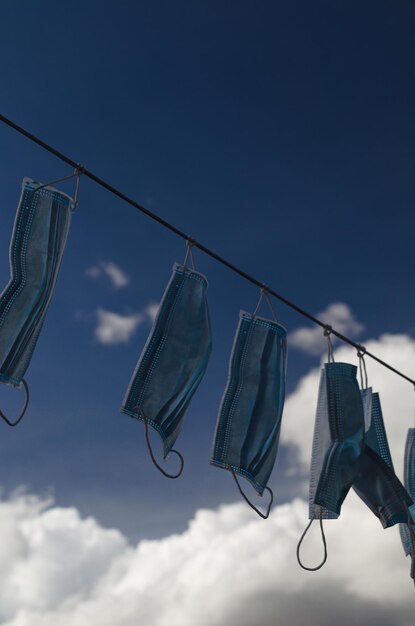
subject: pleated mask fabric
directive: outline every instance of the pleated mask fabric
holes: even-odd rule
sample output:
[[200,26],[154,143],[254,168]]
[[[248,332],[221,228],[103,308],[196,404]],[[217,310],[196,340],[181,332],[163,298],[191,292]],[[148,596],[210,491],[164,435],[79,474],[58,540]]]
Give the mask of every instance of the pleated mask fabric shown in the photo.
[[[160,304],[157,317],[131,379],[121,408],[122,412],[144,422],[148,444],[147,425],[151,426],[161,437],[165,459],[176,441],[182,428],[186,410],[206,371],[212,347],[211,328],[207,300],[207,290],[208,284],[206,276],[177,263],[173,266],[173,272]],[[149,445],[149,451],[156,466],[167,476],[173,478],[178,477],[166,474],[155,461]]]
[[[405,445],[404,466],[404,484],[412,500],[415,500],[415,428],[410,428],[408,431]],[[400,524],[400,533],[403,546],[406,556],[411,555],[414,560],[415,557],[412,536],[408,524]],[[415,504],[414,506],[409,507],[413,521],[415,518]],[[412,523],[412,530],[415,530],[415,525]]]
[[22,382],[36,345],[55,286],[67,240],[74,203],[71,197],[49,186],[43,186],[31,179],[24,178],[21,195],[16,214],[9,253],[11,276],[9,282],[0,296],[0,382],[19,387]]
[[309,518],[335,518],[340,514],[342,504],[348,493],[359,470],[359,463],[363,448],[365,428],[364,411],[360,392],[356,377],[357,367],[348,363],[332,362],[324,365],[321,375],[313,443],[310,481]]
[[359,471],[353,483],[354,490],[362,500],[381,522],[384,529],[400,522],[406,523],[408,516],[408,509],[412,504],[411,498],[395,473],[386,434],[380,401],[378,393],[371,393],[371,388],[363,392],[372,394],[371,406],[371,422],[370,427],[366,434],[365,443],[359,465]]
[[214,465],[231,471],[244,477],[252,484],[258,494],[262,495],[272,471],[277,454],[285,394],[286,356],[286,329],[277,322],[241,311],[230,360],[228,380],[219,411],[210,463]]

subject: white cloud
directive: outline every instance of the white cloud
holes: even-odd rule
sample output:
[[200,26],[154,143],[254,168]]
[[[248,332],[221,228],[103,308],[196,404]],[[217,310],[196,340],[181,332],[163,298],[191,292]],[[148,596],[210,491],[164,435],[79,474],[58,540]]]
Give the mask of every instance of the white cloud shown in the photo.
[[[222,506],[217,510],[199,510],[184,533],[159,540],[143,540],[135,547],[130,547],[119,531],[103,529],[93,518],[83,520],[75,509],[49,508],[37,498],[21,495],[0,503],[0,622],[5,626],[130,626],[273,626],[277,624],[319,626],[360,624],[382,626],[413,626],[413,588],[409,575],[409,560],[404,556],[397,528],[383,530],[379,522],[354,493],[350,493],[343,506],[341,518],[325,522],[329,554],[327,564],[316,574],[299,569],[295,556],[296,544],[307,522],[307,504],[299,499],[274,508],[267,522],[258,518],[244,503]],[[411,385],[367,358],[369,381],[380,393],[396,467],[400,475],[406,427],[412,426],[414,399]],[[282,442],[296,446],[304,463],[309,464],[319,373],[318,367],[306,375],[287,399],[282,428]],[[415,357],[415,340],[403,335],[384,335],[367,343],[365,347],[410,375]],[[314,524],[304,544],[303,559],[307,564],[316,564],[322,556],[318,525]],[[358,362],[353,349],[343,346],[334,353],[337,361]]]
[[[325,323],[330,325],[335,329],[341,333],[353,337],[357,337],[365,327],[357,321],[347,304],[341,303],[332,303],[323,311],[315,315]],[[322,328],[315,326],[310,327],[302,327],[290,333],[288,339],[290,347],[294,347],[307,353],[314,356],[320,355],[327,350],[327,339],[324,337]]]
[[113,261],[105,262],[101,261],[98,265],[90,267],[85,270],[85,274],[89,277],[93,279],[97,279],[103,275],[107,276],[110,280],[113,286],[117,288],[122,288],[129,284],[129,278],[125,272],[117,265]]
[[97,339],[101,344],[114,345],[122,343],[126,343],[131,339],[137,328],[144,320],[144,316],[140,313],[128,315],[124,315],[99,308],[96,311],[98,323],[94,331]]
[[145,308],[145,312],[150,320],[151,320],[153,323],[157,315],[159,307],[159,304],[155,303],[151,303]]
[[[275,508],[267,521],[260,519],[243,503],[223,506],[216,510],[199,510],[184,533],[160,540],[142,541],[134,548],[129,546],[119,531],[103,529],[93,518],[81,519],[76,509],[45,508],[37,498],[21,495],[0,504],[0,526],[2,533],[0,548],[0,621],[6,626],[137,626],[265,626],[279,624],[320,626],[360,624],[382,626],[413,626],[413,586],[409,577],[409,561],[404,557],[396,528],[384,531],[373,515],[366,511],[356,497],[349,499],[341,518],[326,523],[329,558],[324,568],[317,573],[303,572],[296,563],[295,550],[298,539],[306,523],[307,507],[300,499]],[[317,527],[311,530],[304,551],[304,559],[311,563],[319,559],[321,548]]]

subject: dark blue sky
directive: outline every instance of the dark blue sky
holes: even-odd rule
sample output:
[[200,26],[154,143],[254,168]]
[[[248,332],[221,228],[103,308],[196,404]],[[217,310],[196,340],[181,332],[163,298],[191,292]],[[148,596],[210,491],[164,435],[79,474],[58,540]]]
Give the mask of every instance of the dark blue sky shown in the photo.
[[[365,337],[376,337],[383,332],[414,334],[413,250],[415,183],[414,4],[408,0],[367,2],[188,2],[74,2],[37,2],[3,3],[0,30],[1,112],[25,127],[313,313],[338,300],[347,303],[366,328]],[[188,461],[183,479],[172,484],[157,474],[146,456],[141,426],[118,412],[132,370],[151,326],[143,323],[128,344],[105,346],[94,340],[95,311],[99,307],[122,314],[135,312],[160,299],[174,262],[184,257],[184,243],[86,179],[82,181],[80,198],[55,296],[27,376],[32,390],[31,406],[23,423],[14,432],[3,426],[0,447],[0,482],[9,490],[23,483],[40,492],[53,485],[58,503],[78,506],[84,514],[93,513],[105,524],[116,524],[132,537],[158,535],[182,528],[195,509],[237,499],[230,477],[207,465],[216,415],[226,378],[229,354],[240,309],[254,309],[258,290],[196,251],[197,268],[208,276],[214,347],[209,370],[190,409],[179,444]],[[8,246],[22,178],[28,175],[44,182],[70,173],[67,167],[5,126],[0,126],[0,216],[0,279],[3,286],[8,278]],[[116,262],[132,279],[125,289],[115,289],[106,281],[88,279],[84,271],[101,260]],[[288,386],[291,390],[314,361],[292,349],[288,361]],[[278,317],[291,331],[305,323],[297,315],[277,303]],[[0,400],[11,407],[11,391],[1,388]],[[281,450],[280,471],[287,451]],[[278,466],[272,480],[278,484]]]

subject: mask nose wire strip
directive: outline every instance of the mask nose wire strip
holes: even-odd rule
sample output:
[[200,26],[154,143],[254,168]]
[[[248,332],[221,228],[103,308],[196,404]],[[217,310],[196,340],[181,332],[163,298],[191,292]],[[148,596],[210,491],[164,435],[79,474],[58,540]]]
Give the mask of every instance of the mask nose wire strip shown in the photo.
[[267,510],[265,514],[263,513],[251,502],[243,491],[236,474],[233,468],[230,467],[232,474],[237,486],[240,493],[243,498],[247,503],[261,518],[266,519],[268,518],[273,502],[273,491],[268,487],[264,487],[270,494],[270,499]]
[[308,567],[303,564],[300,557],[300,551],[302,543],[305,537],[315,518],[312,518],[303,533],[298,543],[296,552],[298,564],[305,570],[310,571],[316,571],[322,568],[326,561],[328,556],[327,551],[327,545],[323,525],[322,510],[321,508],[319,520],[324,550],[324,554],[323,559],[321,563],[315,567]]
[[172,449],[169,453],[174,453],[179,457],[180,461],[180,466],[179,470],[177,474],[170,474],[163,469],[158,463],[154,455],[151,445],[149,437],[148,428],[148,421],[145,417],[143,418],[145,429],[145,438],[148,450],[152,461],[156,468],[166,477],[172,479],[177,479],[182,473],[184,465],[184,460],[182,455],[176,450]]
[[0,416],[10,427],[14,427],[15,426],[20,422],[24,415],[28,406],[30,397],[28,384],[27,383],[25,379],[23,379],[22,382],[25,391],[25,395],[26,395],[24,404],[21,412],[17,419],[13,422],[9,420],[9,418],[5,415],[1,409],[0,410]]

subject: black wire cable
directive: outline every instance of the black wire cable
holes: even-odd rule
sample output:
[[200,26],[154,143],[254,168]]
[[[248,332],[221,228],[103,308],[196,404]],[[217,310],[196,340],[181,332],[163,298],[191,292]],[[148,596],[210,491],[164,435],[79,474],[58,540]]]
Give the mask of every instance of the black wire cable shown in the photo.
[[[82,171],[82,175],[93,181],[128,204],[132,206],[183,239],[189,241],[192,245],[251,283],[264,290],[304,317],[326,330],[327,325],[322,321],[286,298],[256,278],[247,273],[170,223],[137,202],[75,161],[1,114],[0,121],[38,145],[75,169]],[[415,380],[406,375],[364,348],[364,354],[409,382],[415,387]],[[331,333],[345,343],[353,347],[358,351],[362,351],[362,346],[346,336],[332,328]]]

